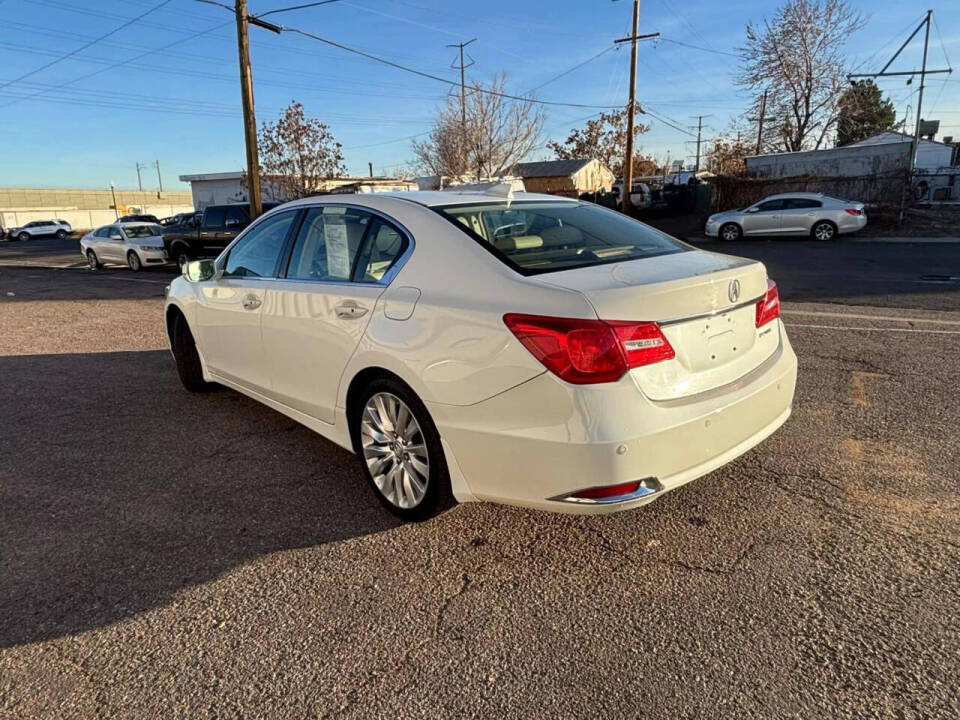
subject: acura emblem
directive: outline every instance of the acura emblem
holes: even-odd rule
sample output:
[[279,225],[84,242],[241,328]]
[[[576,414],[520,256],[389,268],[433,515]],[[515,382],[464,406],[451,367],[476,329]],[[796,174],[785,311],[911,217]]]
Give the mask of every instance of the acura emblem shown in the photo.
[[740,284],[738,280],[734,279],[730,283],[728,287],[728,296],[731,303],[735,302],[739,299],[740,293]]

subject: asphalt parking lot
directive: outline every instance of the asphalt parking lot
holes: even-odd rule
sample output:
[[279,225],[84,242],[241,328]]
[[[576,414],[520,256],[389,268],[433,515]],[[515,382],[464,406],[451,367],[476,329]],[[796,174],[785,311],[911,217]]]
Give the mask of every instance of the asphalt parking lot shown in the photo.
[[762,258],[782,288],[783,317],[801,364],[793,416],[778,433],[733,463],[636,511],[601,517],[564,516],[483,504],[461,505],[424,524],[400,526],[373,499],[352,456],[284,417],[228,389],[194,397],[181,388],[165,345],[161,293],[172,272],[84,271],[74,245],[0,243],[0,717],[665,717],[852,717],[951,718],[960,715],[960,392],[960,267],[960,244],[933,245],[756,241],[703,247]]

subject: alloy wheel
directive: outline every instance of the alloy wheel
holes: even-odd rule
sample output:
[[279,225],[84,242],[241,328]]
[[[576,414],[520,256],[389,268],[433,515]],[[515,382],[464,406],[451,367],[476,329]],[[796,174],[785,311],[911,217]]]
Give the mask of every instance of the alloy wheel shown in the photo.
[[732,224],[727,224],[722,229],[722,239],[729,241],[734,241],[738,239],[739,233],[736,227]]
[[372,395],[364,407],[360,430],[363,455],[371,476],[380,493],[392,504],[399,508],[410,509],[420,504],[427,492],[430,476],[429,460],[424,436],[420,425],[408,406],[400,398],[390,393],[383,392]]
[[815,228],[814,233],[817,240],[825,241],[832,239],[834,232],[833,226],[827,223],[821,223]]
[[92,270],[96,270],[98,267],[98,261],[93,251],[88,251],[87,256],[88,263],[88,267]]
[[128,256],[128,264],[131,270],[135,271],[139,271],[141,267],[141,263],[139,257],[135,252],[131,252]]

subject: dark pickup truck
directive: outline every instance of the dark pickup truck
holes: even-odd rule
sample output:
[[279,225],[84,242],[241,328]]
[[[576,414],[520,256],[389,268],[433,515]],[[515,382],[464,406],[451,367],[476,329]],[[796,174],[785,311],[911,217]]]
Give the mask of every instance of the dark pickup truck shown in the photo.
[[[249,204],[231,204],[206,206],[199,222],[191,222],[163,227],[162,234],[164,246],[167,257],[176,261],[179,266],[190,260],[199,258],[217,256],[250,222]],[[276,207],[278,203],[263,203],[264,212]]]

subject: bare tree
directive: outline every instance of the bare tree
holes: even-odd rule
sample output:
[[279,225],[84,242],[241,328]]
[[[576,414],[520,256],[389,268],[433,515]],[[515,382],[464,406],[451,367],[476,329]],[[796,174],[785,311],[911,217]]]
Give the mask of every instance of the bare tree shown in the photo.
[[[775,134],[777,150],[796,151],[820,148],[836,123],[839,103],[847,86],[845,61],[841,51],[848,37],[865,23],[864,19],[843,0],[789,0],[778,11],[772,21],[765,19],[761,25],[747,24],[745,46],[739,49],[743,65],[736,82],[758,94],[767,89],[766,126]],[[751,113],[757,117],[760,113],[758,95]]]
[[[595,158],[599,160],[618,176],[622,175],[622,171],[627,132],[627,110],[600,113],[599,117],[588,121],[583,128],[574,128],[564,142],[550,141],[546,144],[555,154],[558,159],[570,159]],[[650,173],[638,171],[639,164],[646,170],[656,163],[640,154],[634,156],[634,171],[639,175],[656,173],[656,168]],[[650,126],[635,122],[635,137],[649,131]],[[641,107],[636,105],[636,113],[642,113]]]
[[711,172],[718,175],[736,176],[744,174],[745,170],[744,158],[754,152],[755,146],[754,142],[747,142],[740,136],[735,137],[717,137],[708,146],[705,154],[706,162],[706,168]]
[[488,85],[474,85],[468,88],[466,100],[466,127],[462,123],[459,97],[450,96],[439,110],[433,129],[427,139],[413,142],[412,146],[416,161],[422,170],[434,175],[454,177],[474,176],[478,178],[499,176],[509,172],[514,165],[522,160],[537,146],[545,118],[543,108],[531,100],[516,100],[503,97],[506,76],[502,74]]
[[306,117],[302,104],[294,100],[278,120],[272,123],[264,122],[258,134],[258,145],[260,158],[261,182],[264,192],[279,200],[294,199],[306,196],[316,191],[322,180],[342,175],[345,171],[340,143],[336,142],[326,124],[314,118]]

